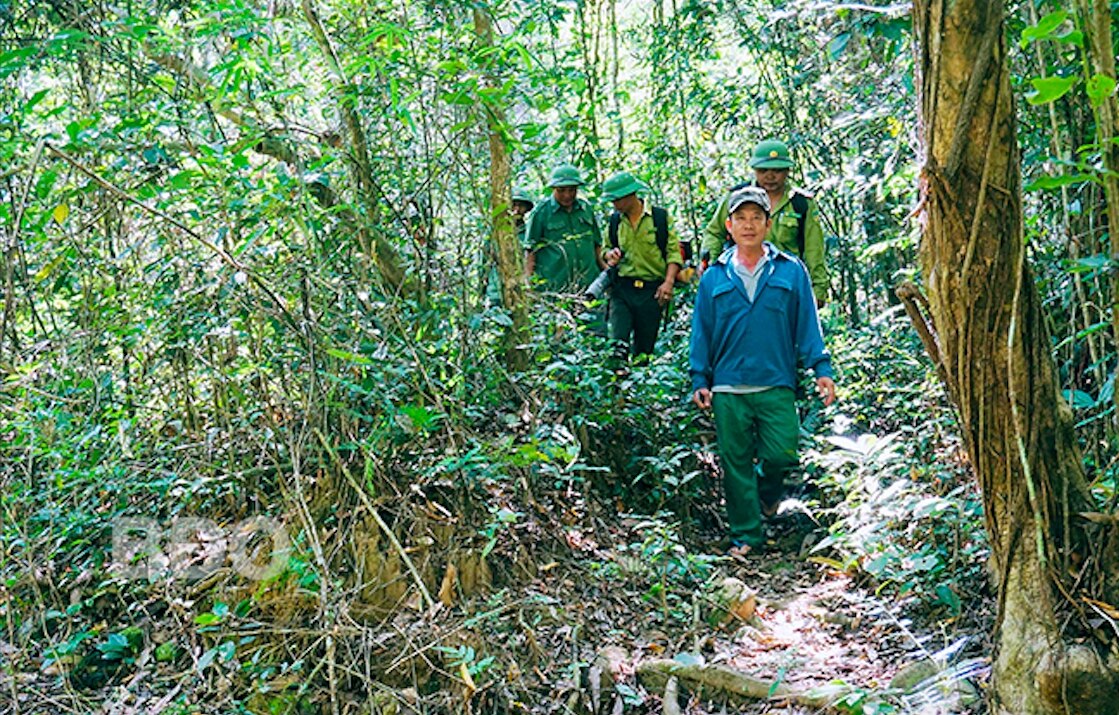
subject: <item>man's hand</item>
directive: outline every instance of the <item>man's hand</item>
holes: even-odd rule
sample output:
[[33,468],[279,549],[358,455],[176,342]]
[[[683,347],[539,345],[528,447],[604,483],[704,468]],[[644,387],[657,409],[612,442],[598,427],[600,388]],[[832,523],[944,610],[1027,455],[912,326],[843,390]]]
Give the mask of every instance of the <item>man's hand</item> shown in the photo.
[[695,391],[692,398],[694,403],[701,409],[705,410],[711,408],[712,392],[707,388],[700,388]]
[[836,394],[835,389],[835,384],[831,377],[821,377],[816,379],[816,389],[817,393],[822,399],[825,406],[830,406],[835,399]]
[[612,248],[604,254],[607,266],[612,267],[617,265],[621,260],[623,253],[620,248]]
[[656,289],[655,298],[662,307],[663,305],[670,301],[673,295],[674,287],[674,279],[667,279]]

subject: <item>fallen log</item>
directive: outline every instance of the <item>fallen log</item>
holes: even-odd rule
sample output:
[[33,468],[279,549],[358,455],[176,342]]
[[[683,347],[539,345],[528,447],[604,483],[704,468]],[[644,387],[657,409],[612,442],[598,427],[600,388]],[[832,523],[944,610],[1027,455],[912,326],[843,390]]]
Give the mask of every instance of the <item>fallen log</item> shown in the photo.
[[639,682],[651,692],[666,692],[669,681],[675,679],[681,689],[686,689],[705,698],[724,696],[736,702],[763,700],[784,701],[811,709],[824,709],[829,708],[853,690],[849,685],[826,685],[806,691],[796,691],[782,684],[750,676],[723,665],[683,664],[673,660],[658,659],[640,662],[636,671]]

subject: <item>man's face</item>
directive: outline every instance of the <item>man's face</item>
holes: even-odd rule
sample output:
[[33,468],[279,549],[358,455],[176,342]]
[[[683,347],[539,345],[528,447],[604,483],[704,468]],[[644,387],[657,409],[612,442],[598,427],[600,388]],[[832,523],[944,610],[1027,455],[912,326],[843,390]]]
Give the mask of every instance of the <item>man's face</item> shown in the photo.
[[733,239],[736,245],[747,248],[753,248],[761,245],[770,225],[770,220],[763,209],[759,205],[752,203],[745,203],[728,216],[726,223],[727,230]]
[[621,197],[612,201],[613,207],[618,211],[627,215],[633,210],[637,208],[640,201],[638,198],[636,193]]
[[573,186],[569,187],[555,187],[552,189],[554,198],[559,205],[566,210],[570,210],[574,206],[577,196],[578,187]]
[[515,220],[521,220],[531,210],[532,205],[525,201],[521,200],[513,200],[510,211],[511,214]]
[[755,171],[757,185],[761,187],[770,193],[783,193],[785,189],[786,184],[789,173],[789,169],[785,168],[778,169],[766,168],[757,168]]

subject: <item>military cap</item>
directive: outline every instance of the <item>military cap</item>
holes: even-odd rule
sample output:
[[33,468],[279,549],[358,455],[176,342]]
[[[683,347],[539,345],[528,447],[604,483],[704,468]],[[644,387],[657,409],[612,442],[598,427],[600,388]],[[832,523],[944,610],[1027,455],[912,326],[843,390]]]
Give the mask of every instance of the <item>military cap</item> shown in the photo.
[[528,191],[521,187],[514,187],[511,197],[512,201],[519,201],[527,203],[531,206],[535,206],[535,201],[531,196]]
[[751,168],[772,169],[785,169],[792,168],[794,164],[790,157],[788,145],[779,140],[769,139],[758,143],[754,150],[749,164]]
[[552,172],[549,179],[548,188],[557,188],[577,186],[581,186],[585,184],[580,172],[575,166],[568,164],[563,164],[556,167]]
[[605,200],[612,201],[628,196],[635,193],[648,191],[649,187],[637,179],[630,172],[619,172],[606,180],[602,186],[602,195]]

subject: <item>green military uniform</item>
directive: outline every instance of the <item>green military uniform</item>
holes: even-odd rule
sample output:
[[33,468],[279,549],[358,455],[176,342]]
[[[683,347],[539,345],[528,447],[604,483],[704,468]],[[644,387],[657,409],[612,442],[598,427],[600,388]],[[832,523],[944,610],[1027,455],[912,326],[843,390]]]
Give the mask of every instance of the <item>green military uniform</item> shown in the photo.
[[[825,247],[816,203],[810,194],[799,189],[786,187],[785,193],[773,206],[770,213],[772,224],[765,238],[782,250],[800,257],[808,269],[814,294],[819,302],[826,302],[830,285],[825,258]],[[768,140],[758,143],[750,162],[751,168],[789,169],[795,165],[789,156],[788,148],[782,141]],[[727,246],[726,241],[727,198],[724,198],[704,231],[703,249],[713,262]],[[797,237],[800,215],[792,205],[793,194],[804,196],[808,207],[805,219],[804,248],[802,255],[798,245]]]
[[[533,284],[542,290],[556,292],[580,292],[590,284],[600,271],[595,252],[602,244],[601,232],[593,212],[587,202],[577,198],[571,210],[565,210],[552,196],[537,205],[528,217],[524,240],[526,250],[533,252],[535,256]],[[583,185],[575,167],[561,166],[554,171],[549,186],[553,188]]]
[[[656,232],[651,203],[646,200],[643,204],[643,213],[635,227],[623,213],[618,224],[618,247],[624,253],[618,265],[618,276],[611,293],[610,312],[611,338],[621,344],[629,344],[632,335],[632,351],[634,355],[652,354],[658,334],[663,310],[655,296],[656,290],[665,280],[669,263],[680,265],[680,244],[677,232],[669,220],[666,250],[663,256],[656,240]],[[612,200],[648,189],[625,171],[607,180],[603,187],[604,198]]]
[[[819,221],[816,203],[807,192],[794,188],[786,191],[777,204],[772,215],[772,225],[764,238],[782,250],[801,257],[808,269],[814,294],[821,302],[826,302],[830,283],[825,258],[823,232]],[[705,229],[704,249],[714,261],[726,247],[726,234],[727,202],[725,197]],[[808,213],[805,226],[804,255],[800,256],[797,241],[798,224],[800,216],[791,204],[792,193],[800,193],[808,199]]]
[[[486,261],[490,266],[487,274],[485,295],[488,302],[492,305],[500,305],[502,301],[502,288],[497,268],[497,257],[492,243],[487,241],[484,256]],[[512,195],[512,200],[514,204],[519,201],[528,204],[530,208],[535,206],[535,201],[528,192],[520,188],[514,188]],[[522,219],[517,219],[514,224],[515,234],[518,245],[523,248],[525,244],[526,222]]]

